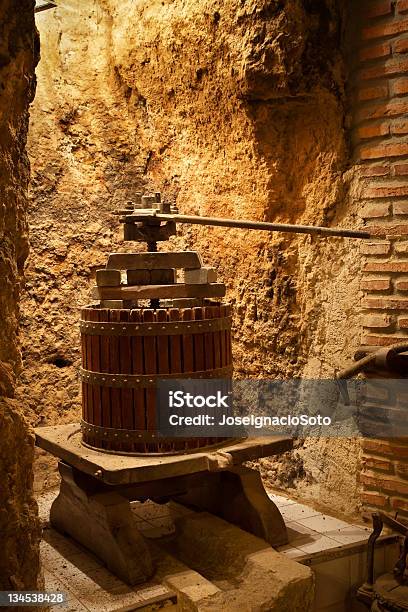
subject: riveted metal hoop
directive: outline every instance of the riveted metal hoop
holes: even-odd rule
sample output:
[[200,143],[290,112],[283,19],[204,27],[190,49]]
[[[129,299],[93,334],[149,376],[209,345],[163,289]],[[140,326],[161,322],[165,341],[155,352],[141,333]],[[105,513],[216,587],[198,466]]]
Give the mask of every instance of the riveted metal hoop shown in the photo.
[[144,430],[130,430],[109,428],[100,426],[94,425],[82,420],[81,425],[82,434],[92,436],[95,440],[100,441],[123,443],[124,442],[129,443],[146,442],[150,443],[155,442],[155,443],[167,440],[162,436],[158,435],[158,433]]
[[201,371],[170,374],[141,375],[121,374],[113,374],[96,372],[80,368],[79,372],[80,378],[84,383],[106,387],[123,388],[156,388],[158,380],[163,379],[227,379],[232,377],[232,366],[225,366],[225,367]]
[[190,321],[138,323],[120,322],[93,322],[80,320],[80,330],[82,334],[89,335],[112,336],[150,336],[196,334],[206,333],[227,330],[231,330],[231,316],[226,317],[196,321]]

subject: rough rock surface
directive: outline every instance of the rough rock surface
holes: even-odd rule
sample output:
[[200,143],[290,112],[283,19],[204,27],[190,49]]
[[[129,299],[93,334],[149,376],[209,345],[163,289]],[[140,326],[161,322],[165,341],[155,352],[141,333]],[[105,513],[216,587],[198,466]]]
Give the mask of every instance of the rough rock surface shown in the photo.
[[37,38],[34,22],[34,0],[0,0],[0,331],[0,525],[1,543],[0,566],[0,590],[36,588],[39,565],[38,547],[39,535],[36,508],[32,495],[34,440],[23,414],[21,403],[13,399],[15,379],[21,369],[21,361],[18,338],[19,299],[21,276],[28,248],[26,213],[29,164],[25,149],[28,129],[28,106],[34,94],[34,69],[37,57]]
[[[343,7],[341,0],[148,0],[90,0],[86,3],[70,0],[38,17],[44,47],[29,148],[34,172],[30,214],[32,253],[28,268],[24,308],[24,349],[25,369],[21,392],[29,398],[34,423],[67,422],[79,417],[77,368],[79,364],[78,307],[88,302],[91,277],[97,267],[105,264],[107,252],[120,247],[120,234],[112,210],[141,188],[161,190],[182,212],[286,222],[358,226],[358,220],[347,196],[347,152],[343,124],[344,117],[343,66],[341,54]],[[217,267],[234,305],[234,351],[236,374],[242,377],[329,377],[349,361],[358,342],[359,246],[348,239],[326,239],[238,230],[184,227],[173,243],[202,251],[206,262]],[[316,473],[316,453],[334,457],[341,469],[336,473],[320,472],[316,485],[329,500],[334,484],[339,500],[348,499],[350,513],[356,508],[355,485],[341,475],[348,473],[348,453],[337,454],[335,441],[301,449],[306,474]],[[296,486],[308,494],[310,479],[301,478]],[[357,460],[358,447],[350,442],[348,452]]]

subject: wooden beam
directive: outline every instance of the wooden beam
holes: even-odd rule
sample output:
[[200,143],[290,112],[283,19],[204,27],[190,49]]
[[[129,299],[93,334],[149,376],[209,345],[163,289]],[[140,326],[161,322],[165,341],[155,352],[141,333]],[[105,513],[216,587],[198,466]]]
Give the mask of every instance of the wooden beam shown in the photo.
[[196,252],[184,251],[186,252],[160,252],[154,253],[150,252],[134,253],[114,253],[110,254],[108,260],[106,268],[123,270],[162,269],[170,268],[181,269],[197,269],[202,267],[202,263],[200,255]]
[[57,4],[51,1],[50,1],[43,4],[35,7],[34,12],[37,13],[42,12],[49,9],[56,8],[57,6]]
[[207,284],[201,285],[197,284],[187,285],[182,283],[171,285],[128,286],[114,287],[93,287],[93,297],[103,300],[127,300],[150,299],[192,298],[215,297],[224,297],[226,290],[225,285],[220,283]]

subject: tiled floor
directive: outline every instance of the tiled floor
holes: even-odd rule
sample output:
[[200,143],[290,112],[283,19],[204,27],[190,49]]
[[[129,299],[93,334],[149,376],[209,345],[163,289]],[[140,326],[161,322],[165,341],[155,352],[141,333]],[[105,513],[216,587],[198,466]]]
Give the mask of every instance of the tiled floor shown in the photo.
[[[279,508],[285,520],[288,529],[289,545],[277,548],[281,553],[310,566],[315,574],[315,612],[366,612],[366,608],[354,600],[354,591],[366,580],[366,543],[371,532],[371,528],[348,523],[333,517],[321,513],[311,508],[276,494],[269,494],[271,498]],[[390,571],[398,558],[399,545],[395,538],[389,537],[377,545],[375,555],[375,569],[377,575]]]
[[279,552],[295,559],[327,550],[337,548],[343,545],[366,541],[370,534],[370,528],[351,524],[321,513],[312,508],[276,494],[270,494],[270,497],[279,508],[285,521],[288,530],[289,544],[278,548]]
[[[166,604],[166,612],[177,609],[169,604],[172,594],[166,586],[153,582],[144,584],[140,587],[131,588],[113,575],[98,559],[71,539],[61,535],[48,525],[49,508],[57,492],[52,491],[42,496],[38,501],[40,518],[44,526],[41,547],[41,558],[44,571],[45,587],[47,591],[63,591],[67,597],[67,605],[60,609],[66,612],[112,612],[125,609],[136,610],[152,610],[150,603],[154,599],[156,603],[154,609],[160,610],[161,604]],[[174,528],[174,516],[188,511],[173,504],[171,511],[168,506],[161,506],[147,502],[144,506],[142,514],[140,510],[142,504],[132,504],[138,527],[147,538],[158,538],[172,532]]]

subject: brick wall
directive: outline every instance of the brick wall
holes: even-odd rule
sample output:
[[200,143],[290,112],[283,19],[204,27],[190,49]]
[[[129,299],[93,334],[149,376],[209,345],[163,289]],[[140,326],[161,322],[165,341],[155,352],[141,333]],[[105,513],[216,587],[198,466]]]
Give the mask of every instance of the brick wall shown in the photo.
[[[354,60],[357,64],[353,80],[353,141],[362,205],[362,216],[368,226],[383,233],[383,237],[362,244],[362,251],[365,256],[364,276],[362,282],[363,295],[363,346],[384,346],[400,341],[408,341],[408,0],[364,0],[361,4],[358,50]],[[366,510],[379,508],[408,517],[408,440],[379,441],[367,439],[363,441],[362,499]]]

